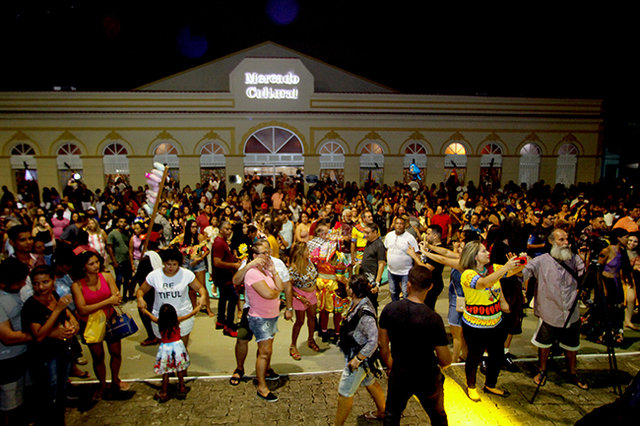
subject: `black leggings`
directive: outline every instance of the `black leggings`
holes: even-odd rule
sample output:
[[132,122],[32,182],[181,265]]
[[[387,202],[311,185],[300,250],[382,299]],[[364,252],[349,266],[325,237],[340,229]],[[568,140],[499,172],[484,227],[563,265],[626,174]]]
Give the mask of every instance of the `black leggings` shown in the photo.
[[235,320],[235,312],[237,303],[239,298],[237,293],[233,284],[218,285],[220,295],[218,303],[218,307],[217,322],[218,322],[229,327],[233,327]]
[[504,327],[500,324],[493,328],[484,329],[471,327],[463,322],[462,326],[464,338],[468,347],[468,353],[465,364],[465,371],[468,388],[475,388],[476,382],[477,369],[482,359],[485,349],[488,353],[487,371],[485,381],[485,386],[495,388],[504,357],[504,344],[506,337],[506,333]]

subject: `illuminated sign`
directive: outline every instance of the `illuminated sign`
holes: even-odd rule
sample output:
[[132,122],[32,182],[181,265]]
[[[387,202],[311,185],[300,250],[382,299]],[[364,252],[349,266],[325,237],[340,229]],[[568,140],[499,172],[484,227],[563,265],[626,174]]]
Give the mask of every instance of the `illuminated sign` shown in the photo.
[[[290,71],[285,74],[262,74],[254,72],[245,72],[244,75],[245,76],[244,83],[246,87],[245,92],[248,99],[264,99],[268,100],[277,99],[290,99],[297,100],[299,95],[297,85],[300,83],[301,77]],[[285,86],[283,88],[278,86]]]

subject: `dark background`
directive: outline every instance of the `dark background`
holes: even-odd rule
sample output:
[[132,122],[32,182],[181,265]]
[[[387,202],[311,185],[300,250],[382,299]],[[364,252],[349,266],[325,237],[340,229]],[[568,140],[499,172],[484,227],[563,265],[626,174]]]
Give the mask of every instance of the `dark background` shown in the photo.
[[[4,0],[0,6],[0,90],[51,90],[55,86],[82,91],[128,90],[172,74],[270,40],[404,93],[461,95],[589,98],[604,99],[604,143],[608,150],[623,154],[622,163],[635,163],[640,157],[640,110],[635,99],[639,96],[639,30],[637,13],[618,5],[570,6],[519,3],[517,8],[490,8],[487,4],[471,7],[458,3],[449,8],[423,5],[428,2],[386,2],[384,6],[374,2],[324,0],[209,1],[204,4],[186,1],[174,2],[171,7],[159,3],[111,1],[71,1],[41,2]],[[623,175],[633,171],[622,166]]]

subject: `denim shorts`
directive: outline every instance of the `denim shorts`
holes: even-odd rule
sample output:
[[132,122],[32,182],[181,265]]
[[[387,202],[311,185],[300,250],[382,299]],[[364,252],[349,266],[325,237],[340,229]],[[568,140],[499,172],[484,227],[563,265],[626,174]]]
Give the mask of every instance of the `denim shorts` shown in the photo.
[[254,336],[257,342],[273,339],[278,330],[277,327],[277,323],[278,317],[272,318],[262,318],[258,317],[248,316],[249,327]]
[[190,265],[190,261],[186,261],[183,265],[184,268],[189,270],[194,273],[200,272],[206,270],[206,265],[204,261],[199,261],[196,265],[192,266]]
[[450,303],[448,310],[448,323],[451,327],[451,325],[460,327],[462,326],[462,322],[463,312],[457,312],[455,304],[451,305]]
[[361,366],[352,372],[347,365],[343,371],[340,380],[338,390],[339,395],[346,397],[350,397],[354,396],[359,386],[369,386],[374,382],[375,378],[372,373],[368,372]]

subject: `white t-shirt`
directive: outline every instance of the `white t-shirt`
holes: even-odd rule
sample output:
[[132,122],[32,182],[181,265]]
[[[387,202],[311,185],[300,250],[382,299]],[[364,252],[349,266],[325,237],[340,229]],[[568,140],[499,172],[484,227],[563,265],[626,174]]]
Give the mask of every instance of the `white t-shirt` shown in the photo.
[[413,260],[406,252],[408,247],[410,246],[416,251],[418,251],[418,245],[415,237],[406,231],[399,235],[394,230],[386,235],[384,242],[385,247],[387,250],[387,257],[388,271],[393,274],[398,275],[407,275],[413,264]]
[[[195,277],[194,273],[184,268],[180,267],[177,273],[172,278],[165,275],[162,268],[153,271],[147,275],[146,281],[155,291],[154,303],[152,311],[152,314],[157,317],[161,306],[164,304],[171,304],[175,309],[178,317],[189,314],[193,310],[193,306],[189,297],[189,284],[194,281]],[[194,317],[192,317],[180,323],[181,332],[181,336],[188,335],[192,330],[194,321]],[[160,335],[157,324],[153,323],[152,327],[155,335],[160,339]]]

